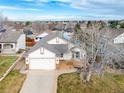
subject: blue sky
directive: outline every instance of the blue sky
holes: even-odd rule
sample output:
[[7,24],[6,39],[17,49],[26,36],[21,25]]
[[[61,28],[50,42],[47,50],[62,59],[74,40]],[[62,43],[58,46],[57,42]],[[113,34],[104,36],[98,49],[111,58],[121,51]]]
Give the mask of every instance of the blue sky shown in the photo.
[[124,19],[124,0],[0,0],[0,12],[2,12],[5,17],[6,15],[9,19],[14,20],[55,20],[72,19],[76,19],[93,20],[97,20],[118,19]]

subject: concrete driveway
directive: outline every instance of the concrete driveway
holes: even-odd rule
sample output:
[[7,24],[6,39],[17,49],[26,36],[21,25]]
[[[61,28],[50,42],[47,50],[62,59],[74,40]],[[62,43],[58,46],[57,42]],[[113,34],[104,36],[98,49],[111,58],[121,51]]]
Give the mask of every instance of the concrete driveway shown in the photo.
[[21,93],[54,93],[55,79],[56,81],[55,77],[56,79],[56,74],[54,70],[52,71],[48,71],[36,70],[33,70],[29,71],[29,72],[27,76],[27,78],[24,83],[20,92]]

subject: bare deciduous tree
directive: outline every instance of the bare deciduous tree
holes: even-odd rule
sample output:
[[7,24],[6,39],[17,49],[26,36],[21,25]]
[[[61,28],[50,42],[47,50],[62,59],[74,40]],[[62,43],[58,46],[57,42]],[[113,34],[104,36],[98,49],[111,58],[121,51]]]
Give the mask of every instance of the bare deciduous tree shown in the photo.
[[4,20],[3,14],[1,12],[0,14],[0,26],[3,26]]
[[[91,78],[92,74],[96,72],[100,77],[103,76],[104,70],[105,70],[105,66],[109,64],[110,62],[113,63],[112,61],[113,57],[112,59],[113,56],[110,56],[110,54],[114,54],[113,50],[114,51],[119,51],[117,47],[113,46],[115,45],[111,43],[109,29],[106,27],[104,27],[104,30],[101,30],[103,26],[103,24],[99,23],[90,23],[92,22],[88,23],[88,28],[90,25],[90,29],[87,29],[83,30],[80,28],[80,24],[77,24],[75,28],[75,32],[74,37],[75,39],[80,41],[81,44],[85,43],[85,46],[81,46],[84,47],[82,48],[86,50],[87,54],[86,60],[82,67],[81,66],[80,75],[81,79],[86,82],[89,82]],[[124,55],[121,55],[124,53],[118,52],[121,54],[118,54],[123,56],[124,56]]]

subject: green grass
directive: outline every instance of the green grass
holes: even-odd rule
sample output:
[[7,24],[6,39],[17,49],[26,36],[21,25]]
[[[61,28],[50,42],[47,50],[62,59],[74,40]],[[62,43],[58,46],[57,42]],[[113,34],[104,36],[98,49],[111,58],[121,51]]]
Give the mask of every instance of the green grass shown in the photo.
[[12,70],[14,71],[11,71],[7,77],[2,81],[0,83],[0,93],[19,93],[20,90],[22,86],[23,82],[24,81],[26,76],[22,74],[21,74],[16,70]]
[[17,57],[15,56],[0,56],[0,77],[7,71],[12,64],[16,61]]
[[124,75],[111,74],[107,73],[105,75],[103,78],[99,78],[99,77],[95,75],[93,76],[91,81],[89,83],[85,83],[80,80],[79,74],[75,73],[71,73],[67,74],[64,74],[59,76],[58,81],[58,86],[57,93],[124,93]]

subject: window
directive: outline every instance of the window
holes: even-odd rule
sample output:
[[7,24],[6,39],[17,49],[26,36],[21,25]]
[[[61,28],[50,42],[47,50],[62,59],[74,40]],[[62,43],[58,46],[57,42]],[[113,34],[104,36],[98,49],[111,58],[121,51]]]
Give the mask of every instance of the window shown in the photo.
[[13,48],[13,45],[11,45],[11,48]]
[[4,44],[4,49],[12,49],[13,47],[13,45],[11,44]]
[[76,52],[76,58],[80,58],[80,53],[78,52]]
[[38,39],[36,36],[36,41]]
[[0,43],[0,48],[1,50],[2,46]]
[[72,58],[74,58],[74,52],[72,55]]
[[40,48],[40,54],[44,54],[44,48]]
[[63,57],[63,53],[61,53],[61,59]]

